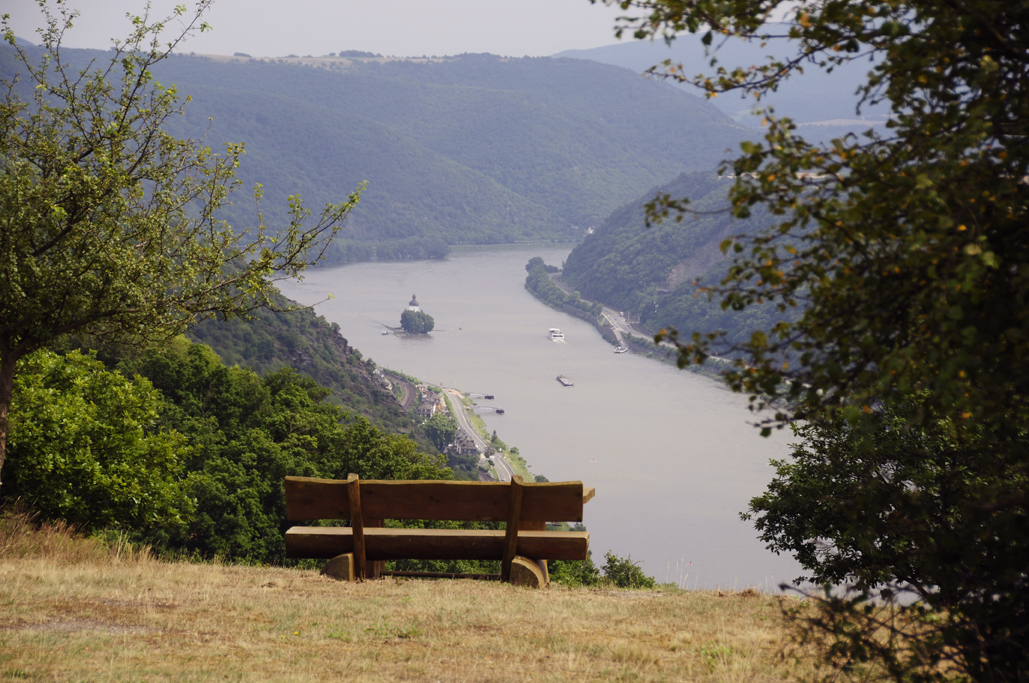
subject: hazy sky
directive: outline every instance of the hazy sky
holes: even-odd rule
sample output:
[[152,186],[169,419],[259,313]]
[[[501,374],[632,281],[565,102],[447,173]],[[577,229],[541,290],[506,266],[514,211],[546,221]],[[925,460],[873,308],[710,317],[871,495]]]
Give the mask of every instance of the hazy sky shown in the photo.
[[[242,51],[253,56],[322,55],[350,48],[397,56],[448,55],[469,52],[486,52],[513,56],[553,54],[566,49],[595,47],[615,43],[612,27],[623,11],[579,0],[290,0],[216,0],[206,19],[214,29],[188,41],[185,51],[225,54]],[[107,48],[112,37],[126,35],[129,24],[125,13],[139,14],[145,5],[144,0],[69,0],[69,5],[82,13],[63,43],[71,47]],[[36,0],[1,0],[0,12],[11,14],[11,23],[18,36],[38,43],[35,31],[41,19]],[[186,0],[153,0],[153,15],[165,16],[177,4],[194,5]]]

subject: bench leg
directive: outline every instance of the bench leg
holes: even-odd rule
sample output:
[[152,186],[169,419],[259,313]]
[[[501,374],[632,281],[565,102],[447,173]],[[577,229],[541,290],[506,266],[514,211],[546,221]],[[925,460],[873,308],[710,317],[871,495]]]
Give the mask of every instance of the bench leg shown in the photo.
[[[366,560],[365,574],[365,578],[369,580],[375,580],[381,578],[381,574],[385,569],[385,561],[370,561]],[[364,528],[382,528],[385,522],[381,519],[368,519],[364,521]]]
[[354,582],[356,580],[355,565],[355,558],[353,553],[346,553],[337,556],[328,561],[321,571],[321,574],[342,581]]
[[549,583],[549,576],[545,572],[546,565],[540,566],[541,562],[521,556],[515,556],[511,563],[510,584],[534,588],[547,587]]

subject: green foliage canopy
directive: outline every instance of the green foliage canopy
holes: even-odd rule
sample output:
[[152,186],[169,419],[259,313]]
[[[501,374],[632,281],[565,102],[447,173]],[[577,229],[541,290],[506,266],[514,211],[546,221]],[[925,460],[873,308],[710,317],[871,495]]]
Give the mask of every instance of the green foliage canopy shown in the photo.
[[183,349],[172,347],[151,349],[141,358],[124,366],[145,376],[163,393],[162,422],[188,437],[191,451],[184,464],[189,473],[188,493],[196,499],[196,511],[183,535],[147,538],[156,545],[197,554],[275,563],[284,561],[284,533],[290,524],[286,518],[283,480],[286,475],[345,479],[350,472],[369,479],[449,479],[452,475],[442,459],[421,452],[415,442],[403,435],[384,434],[364,419],[351,417],[341,408],[325,401],[330,391],[289,367],[267,374],[263,379],[247,368],[225,366],[209,348],[195,343]]
[[404,331],[413,334],[425,334],[431,331],[434,327],[434,319],[425,312],[406,309],[401,313],[401,326]]
[[569,295],[552,280],[551,275],[560,271],[557,267],[545,264],[541,257],[533,257],[526,263],[526,270],[528,274],[525,281],[525,288],[546,304],[554,308],[565,311],[586,319],[595,319],[601,314],[603,306],[599,302],[593,303],[582,300],[577,291]]
[[[943,4],[926,0],[848,0],[724,3],[717,0],[624,0],[620,6],[645,10],[619,27],[641,39],[699,32],[713,49],[721,39],[790,40],[792,55],[747,68],[720,67],[709,75],[690,76],[669,62],[654,71],[714,93],[741,89],[759,99],[801,68],[830,70],[850,60],[868,60],[871,66],[860,92],[863,104],[887,103],[892,110],[887,132],[845,137],[815,146],[796,135],[793,122],[770,116],[764,143],[743,142],[742,155],[732,162],[731,212],[742,219],[761,205],[777,219],[760,233],[725,239],[721,248],[736,259],[716,292],[726,309],[743,310],[767,301],[781,312],[804,309],[734,344],[723,333],[661,334],[679,343],[680,363],[701,362],[717,347],[741,354],[727,377],[732,388],[749,393],[755,408],[777,406],[764,431],[800,418],[810,420],[809,447],[796,452],[766,496],[755,500],[759,526],[773,549],[794,550],[817,580],[854,580],[859,588],[884,587],[883,598],[913,587],[916,603],[887,603],[883,613],[866,596],[829,596],[807,624],[833,669],[848,671],[871,659],[894,680],[937,680],[962,676],[981,681],[1024,681],[1029,672],[1025,642],[1029,552],[1029,457],[1024,428],[1029,412],[1029,249],[1024,236],[1029,208],[1029,149],[1022,143],[1029,130],[1029,5],[985,0]],[[648,206],[652,221],[689,214],[688,200],[661,194]],[[788,14],[786,23],[769,23],[780,6]]]
[[453,442],[458,430],[458,425],[456,421],[453,417],[440,413],[436,413],[426,420],[422,425],[422,427],[428,437],[440,452],[444,451],[448,444]]
[[189,337],[211,347],[227,365],[241,365],[252,369],[260,376],[287,367],[293,367],[316,380],[319,384],[332,390],[331,400],[341,405],[350,413],[363,416],[379,428],[392,433],[408,433],[427,449],[430,445],[414,418],[404,411],[393,395],[384,389],[373,375],[371,367],[340,333],[339,325],[328,322],[309,308],[297,308],[294,302],[283,297],[274,304],[277,310],[260,309],[246,319],[206,320],[190,329]]
[[14,394],[5,497],[19,499],[44,520],[64,519],[86,534],[99,529],[118,529],[131,532],[156,533],[178,533],[192,514],[195,504],[187,492],[184,466],[189,453],[185,435],[160,424],[161,396],[144,377],[126,378],[121,373],[107,371],[100,361],[75,351],[63,357],[45,349],[21,359]]
[[654,578],[646,575],[637,563],[632,562],[631,557],[621,558],[608,551],[605,555],[605,563],[602,569],[605,578],[621,588],[638,589],[650,589],[655,587],[656,583]]
[[692,216],[680,223],[670,222],[648,226],[646,204],[655,196],[655,190],[615,211],[568,255],[561,278],[587,298],[626,312],[652,330],[668,328],[706,332],[723,331],[726,343],[744,343],[754,329],[768,329],[783,317],[796,316],[796,309],[780,313],[767,303],[751,306],[741,311],[723,309],[707,292],[724,279],[731,262],[718,248],[721,241],[740,233],[751,234],[767,227],[772,219],[766,212],[758,209],[746,220],[739,220],[726,211],[731,180],[717,177],[714,173],[686,173],[656,190],[660,195],[690,196]]
[[[919,0],[802,2],[790,4],[787,24],[769,24],[768,3],[742,2],[725,5],[714,0],[642,0],[617,3],[645,10],[640,18],[624,20],[619,31],[671,40],[680,32],[702,32],[707,45],[728,37],[759,41],[789,39],[796,46],[792,56],[747,68],[718,67],[714,74],[691,77],[672,63],[655,71],[697,85],[712,94],[741,88],[759,98],[798,69],[830,69],[846,60],[874,59],[861,93],[865,102],[887,102],[893,111],[887,135],[852,136],[815,147],[794,135],[792,122],[770,116],[766,141],[742,144],[743,154],[730,165],[737,179],[730,196],[735,216],[744,217],[761,204],[780,220],[759,235],[722,244],[737,259],[720,291],[724,305],[737,311],[765,300],[784,310],[806,303],[804,314],[737,345],[747,358],[730,377],[733,387],[751,393],[760,406],[783,395],[795,402],[793,416],[845,411],[853,418],[880,396],[921,394],[923,405],[959,422],[986,418],[1015,423],[1022,419],[1029,379],[1029,357],[1022,352],[1029,330],[1025,304],[1029,255],[1022,238],[1027,209],[1029,150],[1022,143],[1029,99],[1024,5],[976,0],[945,12],[938,3]],[[684,201],[664,195],[650,206],[654,220],[690,210]],[[702,360],[717,338],[682,339],[683,361]],[[794,353],[799,361],[783,367],[783,353]],[[779,424],[792,416],[781,412]]]
[[[1027,668],[1025,640],[1029,634],[1029,599],[1024,572],[1029,563],[1024,507],[1008,503],[1023,496],[1027,485],[1024,461],[1029,438],[998,448],[1008,437],[984,426],[974,433],[957,434],[947,420],[937,420],[920,429],[911,429],[902,417],[905,411],[882,406],[875,430],[856,429],[841,417],[793,426],[797,437],[789,460],[773,461],[777,474],[765,493],[752,499],[748,515],[773,553],[792,552],[809,574],[799,579],[826,585],[851,584],[852,594],[829,594],[809,622],[834,668],[848,669],[870,655],[898,678],[943,679],[947,666],[976,680],[1016,680]],[[891,628],[891,638],[882,638],[882,625],[891,621],[902,626]]]
[[[314,226],[303,227],[309,213],[295,196],[289,199],[289,218],[275,235],[268,234],[258,211],[255,230],[237,232],[215,217],[237,184],[233,178],[243,146],[232,144],[219,156],[195,140],[174,138],[162,128],[182,111],[174,88],[166,89],[153,80],[151,70],[197,27],[210,0],[202,0],[191,16],[181,6],[164,22],[137,16],[128,39],[118,42],[100,65],[73,69],[62,56],[61,41],[76,14],[61,6],[55,17],[44,3],[43,58],[37,66],[17,44],[5,15],[4,38],[16,50],[22,79],[0,83],[0,261],[3,265],[0,281],[0,471],[5,457],[9,409],[17,360],[68,333],[121,337],[135,342],[172,337],[197,320],[217,314],[238,315],[270,303],[271,279],[294,276],[319,255],[358,199],[354,193],[342,204],[328,204]],[[166,44],[160,35],[171,20],[184,23],[183,32]]]

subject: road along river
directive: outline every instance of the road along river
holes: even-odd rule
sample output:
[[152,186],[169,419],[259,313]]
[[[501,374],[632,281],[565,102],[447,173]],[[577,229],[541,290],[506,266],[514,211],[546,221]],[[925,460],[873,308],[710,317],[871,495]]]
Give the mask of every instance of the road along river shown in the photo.
[[[489,442],[476,430],[469,419],[462,401],[463,393],[457,389],[447,388],[454,417],[459,427],[469,435],[482,452],[486,451],[487,446]],[[499,481],[510,481],[514,475],[514,471],[502,454],[497,454],[494,458],[495,469]]]
[[[778,557],[764,549],[751,525],[738,519],[751,497],[761,493],[773,474],[767,460],[788,455],[788,435],[780,432],[764,440],[750,424],[746,398],[728,391],[717,381],[633,354],[617,354],[589,324],[538,303],[524,288],[525,264],[534,255],[560,266],[569,248],[491,248],[457,250],[444,261],[366,263],[307,272],[305,281],[284,283],[282,293],[305,304],[320,302],[317,311],[339,325],[351,344],[379,364],[442,386],[494,394],[505,415],[485,414],[481,418],[509,445],[518,447],[533,471],[553,481],[580,480],[598,491],[584,511],[595,561],[600,565],[607,550],[640,562],[643,569],[663,582],[675,582],[685,587],[758,587],[769,590],[801,573],[792,558]],[[435,320],[435,330],[428,336],[408,337],[381,334],[384,324],[395,327],[412,294]],[[561,327],[566,343],[553,343],[546,335],[549,327]],[[566,388],[555,380],[558,375],[568,376],[575,386]]]

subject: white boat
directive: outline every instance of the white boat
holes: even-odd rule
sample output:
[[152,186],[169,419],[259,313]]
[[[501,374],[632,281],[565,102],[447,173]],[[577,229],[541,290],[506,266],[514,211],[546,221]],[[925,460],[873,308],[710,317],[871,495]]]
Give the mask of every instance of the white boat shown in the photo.
[[381,333],[381,335],[385,336],[390,334],[391,333],[387,330],[382,330]]
[[553,341],[564,341],[564,336],[559,328],[549,328],[549,339]]
[[618,354],[622,354],[628,352],[629,348],[623,345],[621,345],[614,350],[614,353]]

